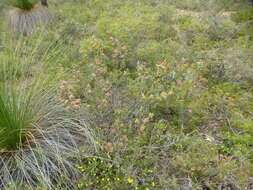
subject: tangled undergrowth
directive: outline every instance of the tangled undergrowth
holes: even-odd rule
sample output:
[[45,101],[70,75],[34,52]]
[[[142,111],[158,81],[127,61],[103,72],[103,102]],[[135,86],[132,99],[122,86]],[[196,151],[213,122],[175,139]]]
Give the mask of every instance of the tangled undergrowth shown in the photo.
[[[124,0],[96,0],[56,1],[52,0],[49,7],[55,18],[54,27],[45,32],[34,34],[21,40],[6,34],[6,30],[1,29],[0,46],[1,65],[0,76],[1,85],[11,87],[12,91],[1,89],[0,103],[4,105],[0,110],[0,114],[8,113],[10,126],[18,126],[17,137],[14,142],[6,137],[7,142],[15,143],[16,151],[7,152],[8,147],[1,140],[0,147],[4,154],[0,154],[0,187],[4,189],[74,189],[79,190],[94,189],[147,190],[158,189],[227,190],[252,189],[253,183],[253,130],[252,125],[253,95],[252,91],[253,29],[253,8],[249,1],[225,0],[184,0],[180,1],[172,0]],[[7,133],[0,131],[1,139]],[[4,120],[0,120],[0,127],[9,125],[3,125]],[[1,20],[0,27],[7,24]],[[14,98],[8,100],[9,92]],[[15,45],[9,42],[10,38],[14,40]],[[10,85],[10,79],[16,79]],[[12,116],[17,114],[17,119]]]

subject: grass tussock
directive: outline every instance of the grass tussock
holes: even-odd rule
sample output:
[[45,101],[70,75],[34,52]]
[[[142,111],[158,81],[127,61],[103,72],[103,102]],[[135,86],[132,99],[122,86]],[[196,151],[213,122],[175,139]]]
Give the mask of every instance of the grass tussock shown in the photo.
[[[43,69],[50,69],[46,65],[48,61],[53,60],[49,53],[40,58],[36,57],[39,44],[35,44],[29,43],[29,47],[33,46],[34,55],[29,50],[27,53],[26,44],[27,40],[20,39],[20,49],[15,45],[17,50],[9,52],[8,50],[2,51],[1,57],[2,57],[0,80],[1,87],[0,100],[1,105],[0,114],[0,135],[1,139],[0,144],[0,155],[1,159],[0,164],[0,188],[8,187],[13,182],[20,184],[25,184],[31,187],[40,184],[46,188],[53,188],[56,183],[64,183],[69,188],[73,185],[72,181],[75,181],[80,174],[75,166],[80,147],[84,147],[88,145],[91,149],[95,148],[95,137],[86,122],[86,118],[85,114],[75,114],[68,110],[60,98],[58,91],[60,76],[45,75]],[[31,65],[36,58],[37,69],[31,73]],[[17,58],[24,56],[21,54],[26,54],[25,62]],[[43,62],[44,65],[38,70],[39,65]],[[9,64],[11,60],[11,67]]]
[[27,35],[34,31],[37,27],[49,23],[51,17],[48,11],[46,6],[37,4],[41,1],[37,0],[9,0],[7,1],[3,1],[2,4],[12,7],[13,7],[11,11],[9,11],[8,17],[9,21],[9,24],[12,31],[17,34]]
[[25,34],[25,35],[30,33],[33,31],[40,25],[49,23],[51,17],[46,7],[40,6],[36,6],[31,9],[27,11],[19,8],[14,9],[9,12],[9,24],[14,33],[19,34]]
[[15,7],[20,9],[29,11],[30,10],[34,7],[34,5],[38,3],[40,1],[38,0],[3,0],[2,3],[7,4],[7,5]]

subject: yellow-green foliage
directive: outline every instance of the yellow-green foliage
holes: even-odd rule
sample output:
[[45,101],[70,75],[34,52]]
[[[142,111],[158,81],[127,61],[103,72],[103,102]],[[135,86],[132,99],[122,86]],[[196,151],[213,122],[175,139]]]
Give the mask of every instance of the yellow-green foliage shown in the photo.
[[[58,22],[48,31],[46,39],[41,42],[43,48],[39,52],[49,51],[54,47],[68,48],[67,53],[62,54],[60,50],[54,50],[55,57],[49,70],[50,75],[59,72],[66,73],[59,88],[62,100],[66,108],[76,113],[87,113],[87,121],[97,136],[97,151],[81,147],[80,153],[73,158],[76,162],[75,168],[80,172],[79,179],[74,186],[78,189],[137,189],[141,190],[162,189],[200,189],[245,188],[250,184],[253,168],[253,121],[252,117],[253,103],[253,68],[252,7],[248,1],[224,0],[181,0],[123,0],[77,0],[73,2],[63,0],[60,2],[51,0],[51,5]],[[57,188],[67,188],[63,181]],[[56,41],[49,46],[50,42]]]
[[[205,186],[216,189],[219,184],[236,184],[245,187],[252,173],[252,152],[251,147],[253,142],[250,138],[253,133],[251,125],[253,124],[250,114],[252,107],[249,99],[252,99],[251,76],[248,71],[253,69],[248,65],[252,63],[252,39],[248,32],[240,32],[251,26],[246,23],[243,28],[234,21],[241,13],[237,9],[238,3],[228,8],[225,2],[214,5],[211,1],[194,3],[188,1],[172,2],[171,7],[168,1],[161,2],[127,1],[123,3],[116,3],[110,0],[103,11],[91,22],[95,29],[90,31],[88,23],[86,37],[81,45],[80,52],[85,56],[81,66],[88,77],[83,84],[87,100],[84,107],[91,112],[98,113],[101,117],[97,124],[101,126],[101,130],[105,132],[104,149],[115,156],[115,160],[125,168],[125,178],[131,177],[140,182],[134,183],[134,187],[142,189],[148,188],[152,190],[152,183],[159,184],[156,188],[177,188],[186,184],[179,180],[183,176],[193,181],[195,190]],[[165,148],[173,138],[178,140],[172,148]],[[171,178],[170,182],[160,177],[167,175]],[[166,172],[158,165],[168,165]],[[150,176],[144,170],[156,171]],[[180,135],[192,136],[182,140]],[[161,151],[169,157],[158,156]],[[108,13],[109,7],[118,7]],[[221,10],[223,5],[227,12]],[[108,137],[108,129],[112,133]],[[90,1],[87,6],[93,6]],[[228,11],[235,8],[235,12]],[[242,41],[246,38],[251,41]],[[236,176],[233,179],[227,176]],[[204,4],[210,5],[208,9]],[[127,149],[122,150],[121,145]],[[245,16],[251,21],[250,16]],[[182,9],[186,7],[192,10]],[[176,135],[171,138],[170,134]]]

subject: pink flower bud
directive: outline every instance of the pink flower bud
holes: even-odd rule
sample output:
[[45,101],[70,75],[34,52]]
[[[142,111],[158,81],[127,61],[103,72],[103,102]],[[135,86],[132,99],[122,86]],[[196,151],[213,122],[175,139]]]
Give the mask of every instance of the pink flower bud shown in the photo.
[[59,88],[60,90],[64,90],[65,88],[64,84],[63,86],[62,84]]
[[69,99],[71,99],[76,98],[72,95],[73,94],[69,95]]

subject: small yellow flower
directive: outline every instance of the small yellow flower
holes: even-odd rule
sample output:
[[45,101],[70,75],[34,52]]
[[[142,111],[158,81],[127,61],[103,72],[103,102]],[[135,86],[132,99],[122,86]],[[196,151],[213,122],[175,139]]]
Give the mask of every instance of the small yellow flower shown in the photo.
[[120,181],[120,178],[116,178],[117,181]]
[[146,190],[150,190],[147,186],[145,189]]
[[77,166],[78,169],[83,169],[83,167],[81,166]]
[[78,184],[78,188],[81,188],[83,185],[84,184]]
[[155,184],[154,181],[153,183],[152,181],[151,186],[153,186],[154,188]]
[[134,179],[129,178],[127,179],[128,183],[133,183],[134,181]]

